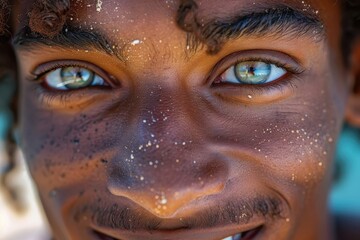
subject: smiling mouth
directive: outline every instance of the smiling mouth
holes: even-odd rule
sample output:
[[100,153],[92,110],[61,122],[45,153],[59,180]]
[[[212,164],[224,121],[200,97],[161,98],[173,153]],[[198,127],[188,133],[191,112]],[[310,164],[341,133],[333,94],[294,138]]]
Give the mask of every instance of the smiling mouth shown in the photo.
[[[239,233],[238,233],[234,235],[219,239],[220,240],[251,240],[255,238],[261,230],[262,226],[255,228],[250,230]],[[126,240],[121,238],[116,238],[105,234],[101,232],[94,230],[93,231],[93,232],[98,239],[99,240]],[[172,238],[164,238],[167,239],[174,239]]]

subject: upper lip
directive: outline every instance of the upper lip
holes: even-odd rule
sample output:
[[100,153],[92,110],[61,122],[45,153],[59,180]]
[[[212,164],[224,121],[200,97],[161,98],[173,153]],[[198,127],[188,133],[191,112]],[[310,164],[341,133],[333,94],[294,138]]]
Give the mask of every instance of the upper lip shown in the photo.
[[[209,209],[194,211],[193,214],[189,217],[165,219],[161,219],[154,216],[145,211],[133,210],[133,213],[143,216],[139,225],[133,229],[127,229],[123,226],[119,227],[99,223],[95,220],[90,226],[94,231],[119,240],[136,239],[146,239],[167,240],[188,239],[205,240],[214,239],[218,240],[244,232],[258,228],[264,225],[266,220],[265,217],[260,214],[253,214],[252,217],[244,221],[232,222],[226,217],[223,219],[214,220],[214,225],[210,225],[209,223],[203,224],[201,217],[210,213],[204,213],[212,210]],[[131,221],[136,221],[136,219],[128,219]],[[130,213],[124,213],[125,216]],[[148,228],[145,227],[148,222]],[[212,208],[213,211],[217,208]],[[191,216],[196,216],[196,218],[192,217]]]

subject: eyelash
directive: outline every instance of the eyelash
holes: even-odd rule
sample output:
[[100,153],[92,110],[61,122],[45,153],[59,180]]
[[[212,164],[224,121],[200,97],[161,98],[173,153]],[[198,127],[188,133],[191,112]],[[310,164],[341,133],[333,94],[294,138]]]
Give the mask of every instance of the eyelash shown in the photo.
[[[222,60],[216,64],[209,76],[207,81],[212,89],[226,88],[237,91],[241,91],[249,93],[256,95],[261,95],[267,92],[272,90],[276,90],[281,92],[287,87],[291,88],[293,91],[296,87],[296,81],[302,80],[301,75],[305,70],[297,62],[293,64],[285,63],[285,61],[281,61],[274,57],[269,57],[270,54],[263,56],[258,56],[256,57],[252,56],[246,57],[242,56],[238,53],[233,53],[226,57]],[[257,61],[275,65],[278,67],[282,68],[286,71],[285,75],[274,81],[268,83],[260,84],[238,84],[219,82],[221,83],[215,83],[218,78],[226,71],[230,68],[242,62],[246,62],[247,61]],[[290,59],[289,55],[285,57]],[[293,59],[290,60],[294,61]]]

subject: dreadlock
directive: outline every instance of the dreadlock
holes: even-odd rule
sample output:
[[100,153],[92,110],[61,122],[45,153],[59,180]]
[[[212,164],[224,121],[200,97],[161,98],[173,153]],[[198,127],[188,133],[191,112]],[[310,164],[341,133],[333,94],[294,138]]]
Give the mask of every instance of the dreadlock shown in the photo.
[[67,15],[70,9],[70,0],[55,0],[51,1],[47,0],[36,0],[33,5],[33,7],[29,15],[29,25],[32,31],[51,38],[55,36],[62,30],[67,18]]

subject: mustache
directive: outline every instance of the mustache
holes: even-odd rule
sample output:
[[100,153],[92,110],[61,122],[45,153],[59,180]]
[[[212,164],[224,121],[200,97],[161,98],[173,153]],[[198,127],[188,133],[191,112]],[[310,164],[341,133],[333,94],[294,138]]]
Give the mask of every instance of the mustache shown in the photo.
[[[282,214],[284,207],[284,203],[279,197],[259,196],[250,199],[242,200],[240,199],[228,200],[213,207],[196,212],[190,217],[179,218],[179,226],[183,229],[203,229],[224,226],[230,224],[236,224],[240,225],[249,223],[253,217],[260,217],[269,220],[273,220],[276,218],[283,218]],[[133,231],[146,231],[150,232],[158,230],[160,225],[164,220],[155,216],[140,208],[132,208],[127,205],[120,205],[116,203],[109,206],[98,206],[100,204],[84,205],[75,211],[74,218],[78,223],[85,216],[90,217],[93,224],[101,227],[120,230]]]

